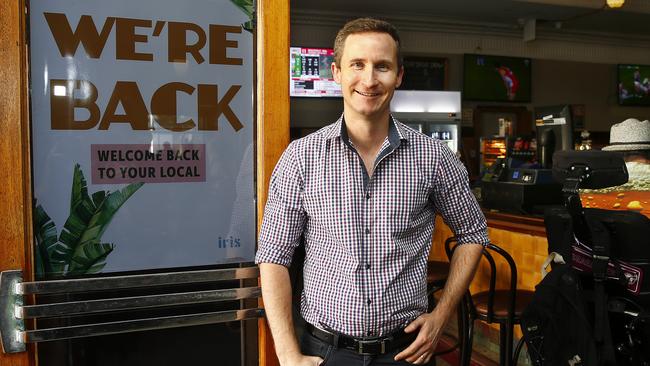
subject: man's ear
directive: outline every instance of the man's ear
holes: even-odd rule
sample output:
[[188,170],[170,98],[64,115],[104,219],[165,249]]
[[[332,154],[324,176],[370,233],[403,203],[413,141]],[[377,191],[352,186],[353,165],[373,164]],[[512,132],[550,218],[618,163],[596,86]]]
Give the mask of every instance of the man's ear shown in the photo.
[[331,67],[332,74],[336,83],[339,84],[341,83],[341,74],[340,76],[341,71],[337,64],[334,62],[332,62]]
[[401,66],[398,72],[397,77],[396,87],[394,88],[399,88],[402,82],[403,77],[404,73],[404,68],[405,67]]

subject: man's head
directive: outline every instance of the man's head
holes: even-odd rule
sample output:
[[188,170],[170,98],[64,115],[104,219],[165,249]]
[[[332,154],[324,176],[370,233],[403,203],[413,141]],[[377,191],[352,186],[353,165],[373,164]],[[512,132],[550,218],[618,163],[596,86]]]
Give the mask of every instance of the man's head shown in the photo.
[[396,55],[398,67],[401,68],[403,63],[403,59],[401,51],[401,43],[398,31],[392,24],[384,21],[372,18],[360,18],[347,22],[339,31],[335,39],[334,48],[334,60],[338,66],[340,65],[345,45],[345,42],[349,35],[361,33],[384,33],[389,35],[395,42],[397,54]]
[[631,118],[612,126],[610,132],[610,145],[603,147],[604,151],[613,151],[622,152],[626,161],[650,162],[650,120],[641,121]]
[[344,103],[344,114],[347,121],[363,120],[375,123],[382,123],[388,120],[390,104],[394,91],[401,83],[403,71],[399,57],[399,38],[394,27],[388,23],[373,19],[364,18],[349,22],[342,28],[337,37],[335,47],[335,61],[332,65],[332,73],[336,82],[341,85]]

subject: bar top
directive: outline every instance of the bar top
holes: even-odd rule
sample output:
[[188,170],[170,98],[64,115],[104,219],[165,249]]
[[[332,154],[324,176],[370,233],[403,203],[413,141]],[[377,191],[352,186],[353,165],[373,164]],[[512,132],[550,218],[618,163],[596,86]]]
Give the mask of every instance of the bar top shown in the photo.
[[546,232],[543,217],[518,215],[509,213],[505,213],[492,210],[483,209],[483,212],[487,220],[488,227],[523,233],[538,236],[546,236]]

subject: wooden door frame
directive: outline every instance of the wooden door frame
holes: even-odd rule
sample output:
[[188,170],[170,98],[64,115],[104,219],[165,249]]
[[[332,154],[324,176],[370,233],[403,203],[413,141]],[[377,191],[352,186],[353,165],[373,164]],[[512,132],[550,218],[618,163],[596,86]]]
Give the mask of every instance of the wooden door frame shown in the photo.
[[[25,25],[25,0],[9,0],[0,2],[0,80],[4,81],[0,92],[0,182],[0,205],[4,217],[0,224],[0,270],[22,269],[26,280],[32,280],[32,252],[33,244],[31,199],[31,166],[29,146],[29,133],[26,30]],[[289,54],[289,0],[258,0],[257,53],[257,194],[258,228],[261,220],[271,174],[276,163],[289,142],[289,83],[288,76]],[[264,318],[259,323],[259,364],[266,366],[279,365],[274,351],[269,329]],[[36,365],[36,345],[30,345],[28,352],[13,354],[0,353],[0,364],[10,366]]]
[[[260,227],[267,196],[268,186],[271,174],[282,153],[288,145],[290,125],[289,94],[290,2],[289,0],[259,0],[257,7],[258,13],[257,22],[257,197],[258,227]],[[273,347],[272,337],[265,318],[261,318],[258,325],[259,337],[259,366],[278,366],[279,363]]]
[[[22,270],[24,281],[31,281],[32,246],[31,173],[29,145],[29,127],[27,85],[27,54],[25,24],[25,0],[0,1],[0,79],[2,83],[0,90],[0,176],[0,205],[3,216],[0,222],[0,271],[9,270]],[[36,346],[30,345],[27,352],[12,354],[0,353],[0,365],[19,366],[36,365]]]

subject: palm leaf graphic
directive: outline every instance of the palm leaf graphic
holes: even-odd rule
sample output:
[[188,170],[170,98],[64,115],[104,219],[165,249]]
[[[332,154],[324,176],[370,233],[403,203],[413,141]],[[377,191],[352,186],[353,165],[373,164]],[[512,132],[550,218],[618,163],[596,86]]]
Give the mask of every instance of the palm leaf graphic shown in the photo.
[[51,255],[56,245],[58,236],[55,224],[40,205],[37,205],[34,211],[34,220],[36,240],[38,244],[35,253],[35,274],[36,278],[44,278],[47,273],[51,273],[62,272],[65,267],[65,262],[52,260]]
[[[106,258],[114,249],[114,243],[101,243],[101,237],[109,225],[112,219],[121,206],[141,187],[144,183],[133,183],[120,190],[113,192],[98,191],[90,197],[87,188],[87,184],[80,167],[77,163],[74,168],[69,217],[66,221],[57,242],[53,242],[51,235],[53,230],[56,237],[56,230],[53,223],[41,207],[39,219],[35,221],[37,236],[38,252],[40,256],[44,275],[50,277],[56,277],[94,273],[100,272],[104,268]],[[50,236],[39,235],[42,232],[50,233]],[[46,259],[43,253],[48,254]]]
[[253,0],[230,0],[235,5],[247,15],[250,20],[242,25],[243,28],[248,31],[252,31],[253,27],[254,15],[255,6],[254,5]]

